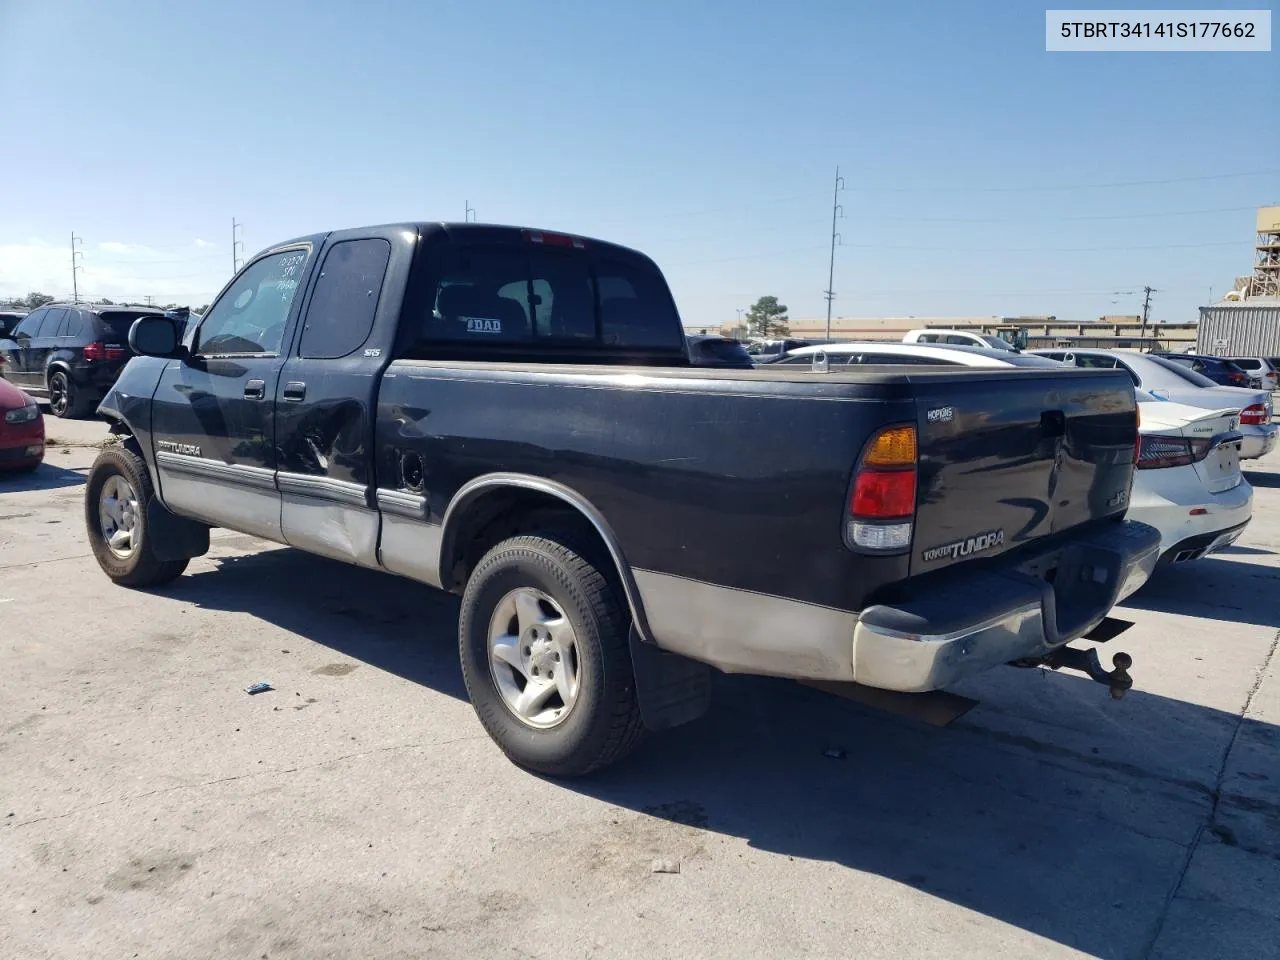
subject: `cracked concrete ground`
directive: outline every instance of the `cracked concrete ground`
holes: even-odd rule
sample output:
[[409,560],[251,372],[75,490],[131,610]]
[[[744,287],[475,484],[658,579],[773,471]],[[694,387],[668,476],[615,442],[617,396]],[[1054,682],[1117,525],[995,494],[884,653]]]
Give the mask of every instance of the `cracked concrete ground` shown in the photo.
[[[7,892],[0,910],[0,955],[6,958],[641,957],[1161,957],[1280,958],[1280,515],[1280,456],[1252,470],[1256,518],[1236,550],[1162,573],[1122,611],[1137,626],[1104,648],[1134,654],[1135,692],[1116,703],[1097,684],[1069,675],[1001,669],[959,690],[983,703],[947,730],[933,729],[781,681],[718,677],[713,712],[698,723],[651,739],[633,759],[587,782],[554,784],[512,768],[483,734],[464,698],[455,652],[456,599],[408,582],[324,561],[225,531],[174,587],[152,593],[114,588],[98,571],[82,539],[82,480],[103,428],[50,420],[50,463],[33,477],[0,479],[0,872]],[[277,689],[251,698],[242,689],[264,679]],[[654,860],[672,861],[680,873],[653,873]]]

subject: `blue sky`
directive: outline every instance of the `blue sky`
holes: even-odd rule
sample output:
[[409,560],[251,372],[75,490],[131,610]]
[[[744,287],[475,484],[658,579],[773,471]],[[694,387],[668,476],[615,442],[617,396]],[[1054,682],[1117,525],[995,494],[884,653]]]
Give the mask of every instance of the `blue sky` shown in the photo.
[[688,324],[723,322],[761,295],[776,294],[797,318],[823,314],[834,167],[846,177],[835,278],[836,316],[964,316],[1041,312],[1082,319],[1139,310],[1142,285],[1156,286],[1156,320],[1193,320],[1196,306],[1251,269],[1254,207],[1280,200],[1280,127],[1275,123],[1280,54],[1049,54],[1044,51],[1044,5],[1020,2],[611,3],[454,0],[170,3],[0,0],[0,110],[7,136],[0,162],[0,296],[36,289],[70,293],[69,234],[84,237],[83,293],[204,303],[229,277],[231,218],[241,219],[249,252],[298,234],[386,220],[462,218],[468,201],[482,220],[570,230],[637,246],[663,266]]

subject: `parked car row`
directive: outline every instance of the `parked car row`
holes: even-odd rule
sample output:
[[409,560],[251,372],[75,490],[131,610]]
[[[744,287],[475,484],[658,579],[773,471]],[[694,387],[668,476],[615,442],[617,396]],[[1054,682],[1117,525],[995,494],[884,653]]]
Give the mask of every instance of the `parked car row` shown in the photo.
[[1252,516],[1252,489],[1241,473],[1240,460],[1264,456],[1274,448],[1280,428],[1273,424],[1270,392],[1221,386],[1171,358],[1114,351],[1034,351],[1022,353],[962,346],[868,342],[842,343],[796,349],[776,361],[776,365],[815,366],[839,364],[986,367],[1040,367],[1067,364],[1085,368],[1126,370],[1134,382],[1140,413],[1140,443],[1127,515],[1161,531],[1161,563],[1181,563],[1227,547],[1239,537]]
[[92,412],[112,385],[132,353],[128,345],[128,333],[132,322],[142,316],[160,315],[163,311],[142,307],[125,307],[114,305],[52,303],[41,307],[26,315],[0,342],[0,376],[32,396],[48,401],[53,415],[60,417],[82,417]]

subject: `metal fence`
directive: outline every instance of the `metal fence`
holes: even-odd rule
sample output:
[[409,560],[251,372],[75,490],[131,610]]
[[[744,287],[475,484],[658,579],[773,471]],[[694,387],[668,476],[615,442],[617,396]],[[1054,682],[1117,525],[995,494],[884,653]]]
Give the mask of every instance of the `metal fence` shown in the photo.
[[1280,300],[1200,307],[1200,320],[1197,336],[1197,349],[1201,354],[1244,357],[1280,357]]

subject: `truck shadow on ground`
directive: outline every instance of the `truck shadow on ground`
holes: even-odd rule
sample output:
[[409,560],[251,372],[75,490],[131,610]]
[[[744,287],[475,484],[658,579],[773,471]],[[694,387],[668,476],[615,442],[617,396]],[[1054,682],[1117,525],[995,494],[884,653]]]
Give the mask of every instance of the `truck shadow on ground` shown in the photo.
[[1280,473],[1269,471],[1256,471],[1244,470],[1244,477],[1251,486],[1261,488],[1280,488]]
[[1215,619],[1280,628],[1280,568],[1251,562],[1239,557],[1269,552],[1247,548],[1231,548],[1229,552],[1161,568],[1151,580],[1125,602],[1127,607],[1191,616],[1209,616]]
[[[1101,686],[1072,675],[1008,669],[994,671],[968,692],[984,704],[947,729],[934,729],[781,680],[716,675],[713,710],[700,721],[650,739],[632,758],[593,777],[557,785],[668,824],[662,842],[691,850],[684,883],[697,883],[698,857],[733,856],[707,839],[714,835],[743,840],[754,850],[833,863],[882,878],[1098,957],[1148,957],[1199,839],[1224,854],[1280,860],[1279,728],[1192,703],[1134,691],[1113,702]],[[456,657],[457,598],[396,578],[282,549],[218,560],[219,569],[182,577],[172,595],[207,608],[247,612],[354,658],[453,697],[465,697]],[[1221,930],[1180,931],[1187,956],[1258,957],[1280,941],[1280,921],[1235,916],[1241,946],[1220,941]],[[1234,569],[1171,571],[1174,582],[1145,599],[1156,610],[1190,594],[1191,578],[1239,577],[1244,561],[1206,561]],[[1230,620],[1274,621],[1279,599],[1253,602]],[[1280,865],[1274,882],[1252,891],[1259,912],[1280,901]],[[672,854],[658,847],[626,851],[639,862]],[[1229,767],[1225,757],[1230,744],[1250,760]],[[838,910],[825,891],[814,902]]]
[[208,609],[243,611],[351,657],[461,700],[466,698],[456,647],[458,597],[410,581],[284,548],[234,557],[219,557],[217,570],[185,575],[165,592]]
[[56,489],[65,487],[81,485],[86,481],[87,469],[76,470],[55,466],[47,461],[32,472],[12,472],[0,471],[0,495],[11,492],[27,492]]

